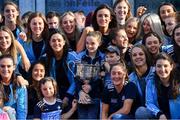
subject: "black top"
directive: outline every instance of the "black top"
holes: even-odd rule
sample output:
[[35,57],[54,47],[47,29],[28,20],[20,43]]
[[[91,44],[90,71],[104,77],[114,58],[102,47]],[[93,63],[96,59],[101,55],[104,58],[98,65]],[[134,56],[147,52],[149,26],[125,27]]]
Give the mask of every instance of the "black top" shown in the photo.
[[36,58],[37,59],[39,59],[40,56],[43,48],[44,42],[42,39],[40,42],[38,42],[32,41],[33,45],[32,43],[33,47],[33,51]]
[[59,90],[60,99],[62,99],[66,96],[68,88],[69,88],[70,84],[68,79],[67,74],[65,71],[65,66],[63,65],[64,63],[63,59],[59,60],[56,60],[56,64],[55,62],[56,66],[56,68],[54,68],[56,71],[56,79]]
[[130,82],[126,84],[122,89],[120,93],[117,92],[115,88],[110,88],[112,89],[105,88],[103,94],[102,98],[102,102],[106,104],[109,104],[109,111],[108,115],[110,115],[115,112],[122,108],[124,103],[124,100],[128,99],[132,99],[133,101],[133,103],[129,114],[132,115],[134,115],[136,108],[139,107],[140,103],[139,102],[139,95],[136,87],[134,83]]
[[161,92],[162,90],[161,95],[158,96],[158,103],[161,111],[165,114],[168,119],[170,119],[170,115],[169,102],[169,94],[171,90],[169,85],[169,87],[166,87],[161,84],[160,86]]
[[109,35],[102,35],[102,41],[101,39],[102,43],[101,46],[98,48],[103,52],[105,52],[107,48],[112,42],[111,43],[112,39],[112,37],[109,33]]
[[30,86],[27,90],[28,90],[28,116],[31,115],[33,115],[34,111],[34,108],[38,101],[39,101],[38,97],[37,92],[33,87],[34,86]]

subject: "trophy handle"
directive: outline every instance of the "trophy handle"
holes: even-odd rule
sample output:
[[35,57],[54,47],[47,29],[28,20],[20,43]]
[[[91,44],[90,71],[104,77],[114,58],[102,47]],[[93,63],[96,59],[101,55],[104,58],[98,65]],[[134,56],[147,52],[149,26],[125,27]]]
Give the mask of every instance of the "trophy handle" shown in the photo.
[[[69,61],[67,64],[67,66],[69,70],[75,78],[75,76],[76,76],[71,68],[72,68],[72,66],[75,66],[75,62],[73,61]],[[71,64],[72,64],[73,65],[71,65]]]

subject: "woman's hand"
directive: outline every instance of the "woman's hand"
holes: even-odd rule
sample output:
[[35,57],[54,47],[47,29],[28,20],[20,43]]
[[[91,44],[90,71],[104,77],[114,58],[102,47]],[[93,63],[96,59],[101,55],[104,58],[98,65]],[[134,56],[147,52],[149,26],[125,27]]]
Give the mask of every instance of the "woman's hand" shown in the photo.
[[72,107],[74,111],[77,109],[77,100],[75,98],[72,102]]
[[25,56],[22,60],[22,67],[27,73],[30,68],[31,64],[28,58],[26,57]]
[[23,41],[27,41],[27,36],[25,32],[20,32],[19,34],[19,38],[23,40]]
[[21,76],[17,76],[17,81],[20,86],[25,87],[23,86],[28,86],[29,84],[27,80],[26,80]]
[[90,96],[86,93],[82,91],[80,91],[79,94],[79,98],[78,103],[85,104],[89,104],[91,101]]
[[139,6],[137,10],[137,17],[141,17],[147,10],[147,8],[143,6]]
[[93,27],[89,27],[91,26],[87,27],[86,27],[83,32],[85,32],[87,34],[90,32],[94,31]]

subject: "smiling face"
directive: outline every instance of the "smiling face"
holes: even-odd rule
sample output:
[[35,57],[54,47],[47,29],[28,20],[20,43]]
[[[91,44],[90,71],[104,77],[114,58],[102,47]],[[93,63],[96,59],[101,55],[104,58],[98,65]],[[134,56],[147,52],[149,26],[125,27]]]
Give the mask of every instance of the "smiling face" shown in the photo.
[[95,54],[96,53],[98,48],[100,44],[100,43],[97,39],[99,38],[92,36],[87,36],[86,39],[86,47],[89,53],[91,54]]
[[42,18],[40,17],[34,17],[30,22],[30,26],[33,36],[38,37],[40,37],[44,29],[44,22]]
[[180,27],[178,28],[174,31],[174,39],[177,45],[180,46]]
[[52,35],[50,39],[49,43],[51,47],[54,52],[60,52],[63,48],[65,44],[65,41],[62,35],[58,33],[56,33]]
[[100,26],[98,27],[108,28],[109,24],[111,21],[111,14],[109,10],[105,8],[101,9],[97,12],[96,18],[97,20],[97,24]]
[[159,77],[160,79],[163,83],[167,83],[169,81],[171,70],[172,72],[173,66],[174,65],[170,64],[171,63],[167,60],[163,59],[158,59],[156,62],[156,67],[155,65],[156,73]]
[[54,97],[55,93],[55,91],[54,87],[52,83],[52,81],[48,81],[43,84],[41,84],[41,91],[44,97],[45,98],[49,98],[49,99],[53,97]]
[[117,21],[125,20],[128,13],[128,10],[129,8],[126,2],[125,1],[121,1],[123,2],[118,3],[116,7],[115,6],[115,10],[114,10],[116,15]]
[[119,30],[117,33],[117,34],[115,38],[115,40],[113,40],[118,47],[121,48],[127,48],[129,44],[129,41],[126,33],[125,30]]
[[4,13],[5,21],[11,23],[16,23],[17,17],[19,16],[19,12],[17,10],[15,6],[11,5],[6,5],[4,9]]
[[38,81],[40,81],[43,77],[44,79],[45,73],[45,67],[41,64],[37,64],[33,67],[32,72],[32,76],[33,80]]
[[135,39],[136,35],[138,31],[138,23],[136,21],[132,21],[128,23],[125,29],[126,29],[126,32],[129,39]]
[[10,81],[11,75],[12,77],[13,72],[15,69],[15,67],[12,59],[8,58],[4,58],[0,60],[0,73],[2,80],[6,81],[6,82]]
[[75,17],[71,15],[68,14],[66,15],[62,18],[62,21],[61,26],[65,33],[68,34],[72,34],[75,30],[76,22],[75,21]]
[[111,71],[111,78],[114,85],[115,86],[123,86],[125,82],[126,78],[127,71],[124,70],[122,66],[116,65],[115,67],[114,65]]
[[159,39],[153,35],[152,35],[148,37],[147,37],[145,41],[146,41],[145,44],[145,45],[150,53],[153,55],[157,55],[159,52],[159,51],[161,44],[159,41]]
[[160,16],[163,22],[164,22],[164,20],[172,14],[174,13],[174,11],[172,7],[173,6],[167,5],[163,5],[160,9]]
[[0,50],[2,51],[6,51],[10,48],[12,41],[12,39],[9,33],[5,31],[0,31]]
[[133,52],[130,54],[132,54],[131,58],[132,56],[132,61],[136,67],[141,67],[145,65],[146,65],[146,57],[144,52],[141,48],[137,47],[134,47],[131,52]]

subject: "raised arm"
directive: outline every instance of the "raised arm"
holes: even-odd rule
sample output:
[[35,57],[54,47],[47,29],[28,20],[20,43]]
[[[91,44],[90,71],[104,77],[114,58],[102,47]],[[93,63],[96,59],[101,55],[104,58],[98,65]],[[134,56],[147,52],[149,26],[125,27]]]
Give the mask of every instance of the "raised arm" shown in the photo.
[[83,32],[76,46],[76,52],[82,52],[80,51],[84,50],[85,46],[85,42],[87,34],[92,31],[93,31],[95,30],[91,27],[86,27],[83,31]]
[[17,41],[15,41],[16,46],[19,53],[21,54],[22,58],[22,62],[23,66],[22,66],[26,72],[28,71],[31,65],[29,60],[24,49],[21,44]]

